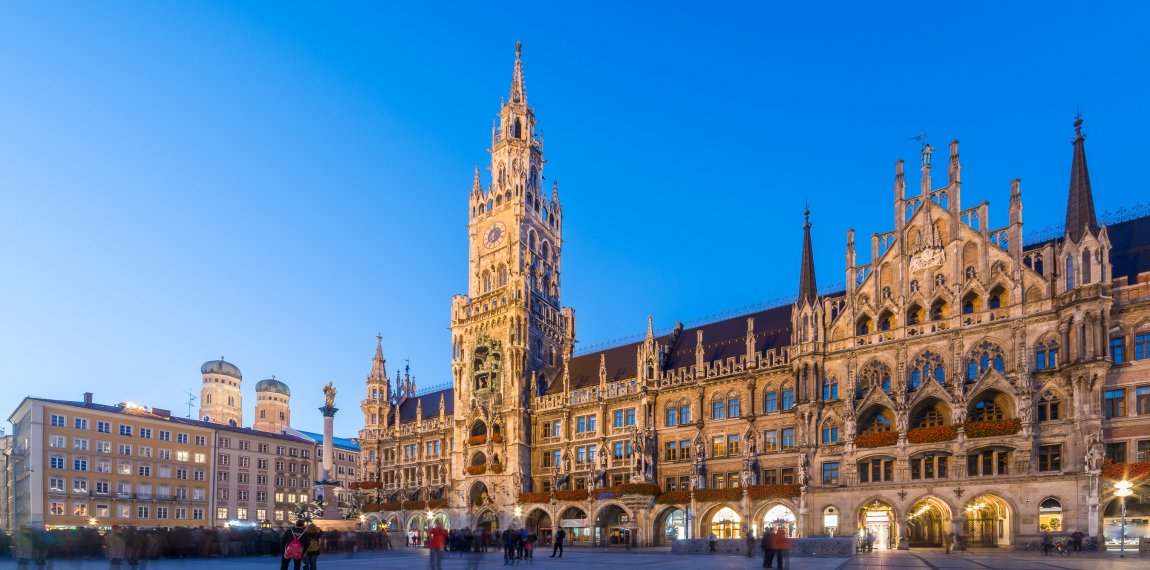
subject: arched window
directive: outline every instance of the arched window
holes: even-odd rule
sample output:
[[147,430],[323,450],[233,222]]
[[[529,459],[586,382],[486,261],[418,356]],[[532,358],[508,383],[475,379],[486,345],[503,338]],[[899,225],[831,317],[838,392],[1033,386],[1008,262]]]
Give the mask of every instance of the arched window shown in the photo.
[[837,422],[829,419],[823,423],[822,430],[822,443],[827,444],[837,443],[839,440],[840,428]]
[[1003,349],[995,343],[988,340],[980,342],[968,355],[967,372],[967,381],[972,381],[982,376],[992,367],[1001,374],[1005,374],[1005,361]]
[[1006,402],[1004,402],[1005,396],[1001,395],[995,396],[986,396],[981,398],[972,405],[968,415],[969,421],[975,422],[990,421],[996,421],[1006,419]]
[[1007,304],[1007,296],[1005,288],[999,285],[992,289],[988,298],[988,309],[999,309]]
[[486,205],[486,210],[490,212],[493,208],[493,201],[490,199],[488,199]]
[[544,241],[542,244],[540,256],[544,262],[551,262],[550,256],[551,250],[548,242]]
[[1074,260],[1073,256],[1067,256],[1066,261],[1066,288],[1070,289],[1075,287],[1074,272]]
[[228,399],[228,406],[234,407],[235,405],[235,399],[233,396],[229,396]]
[[935,404],[934,406],[923,409],[915,416],[912,426],[913,429],[928,427],[940,427],[946,425],[947,421],[945,414],[941,408],[941,404]]
[[778,404],[778,392],[772,387],[768,387],[765,392],[763,400],[764,402],[764,413],[773,413],[779,411]]
[[892,431],[892,426],[894,418],[893,412],[885,408],[878,411],[867,421],[860,425],[862,430],[861,433],[869,434],[884,433]]
[[794,408],[795,398],[794,389],[789,382],[783,384],[780,394],[781,408],[784,411]]
[[893,313],[885,309],[879,316],[878,325],[880,331],[888,331],[895,327],[895,319]]
[[1053,421],[1061,419],[1060,400],[1056,394],[1049,390],[1043,392],[1038,401],[1037,410],[1038,422]]
[[279,412],[279,420],[281,421],[285,421],[286,418],[286,414],[283,412]]
[[481,289],[482,293],[486,293],[490,291],[492,286],[491,277],[489,271],[483,270],[481,277]]
[[1035,344],[1035,366],[1036,370],[1041,370],[1057,368],[1059,364],[1058,351],[1059,353],[1059,343],[1056,336],[1051,336]]
[[913,361],[907,385],[908,390],[914,390],[918,388],[925,382],[934,380],[941,384],[945,384],[945,368],[943,360],[940,355],[931,351],[927,351],[922,353]]
[[856,334],[860,336],[870,334],[873,329],[872,319],[868,316],[864,315],[857,320]]
[[534,230],[530,230],[528,237],[528,244],[529,250],[534,251],[536,246],[536,235]]
[[266,410],[262,409],[260,411],[260,417],[261,419],[265,419],[266,417]]
[[880,361],[872,360],[865,365],[859,376],[860,380],[860,387],[864,390],[868,390],[876,388],[889,393],[891,390],[891,375],[889,367]]
[[924,319],[924,312],[921,306],[916,303],[911,305],[907,312],[906,321],[907,325],[917,325],[922,323]]
[[207,404],[211,404],[212,402],[212,395],[213,394],[209,393],[205,395],[205,403]]
[[1084,250],[1082,253],[1082,264],[1081,268],[1082,276],[1081,280],[1083,285],[1090,284],[1092,280],[1091,261],[1091,255],[1089,250]]
[[1039,530],[1043,532],[1051,532],[1055,533],[1063,531],[1063,512],[1061,504],[1059,500],[1054,498],[1047,498],[1041,502],[1038,509],[1039,513]]
[[732,392],[728,394],[727,403],[727,418],[737,418],[741,416],[741,411],[740,398],[737,392],[732,391]]
[[930,321],[937,321],[949,317],[948,305],[944,299],[938,299],[931,305],[930,316]]
[[726,400],[717,394],[712,401],[712,419],[717,420],[726,419]]
[[498,286],[503,287],[507,285],[508,279],[508,271],[506,265],[500,265],[498,271]]
[[962,304],[962,314],[971,314],[981,310],[981,301],[976,293],[972,291],[967,294],[963,299]]
[[824,376],[822,390],[822,398],[824,401],[837,400],[839,397],[839,383],[836,377],[829,374]]

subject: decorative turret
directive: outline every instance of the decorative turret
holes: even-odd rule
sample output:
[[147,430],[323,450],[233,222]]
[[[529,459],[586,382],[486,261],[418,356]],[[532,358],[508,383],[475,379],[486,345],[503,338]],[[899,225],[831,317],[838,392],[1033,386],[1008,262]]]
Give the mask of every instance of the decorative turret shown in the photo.
[[1096,237],[1100,229],[1096,218],[1093,199],[1084,146],[1085,137],[1082,131],[1083,120],[1079,117],[1075,122],[1076,137],[1073,143],[1074,149],[1065,225],[1066,238],[1075,243],[1079,243],[1087,232]]
[[513,77],[509,97],[509,103],[526,105],[526,92],[521,61],[522,43],[520,40],[516,45],[516,57],[514,67]]
[[377,347],[372,362],[372,369],[366,379],[365,385],[366,391],[365,398],[361,404],[361,409],[364,416],[364,425],[368,427],[377,427],[386,425],[392,406],[392,395],[390,382],[386,370],[386,364],[382,351],[382,336],[377,334]]
[[800,273],[799,290],[797,304],[801,306],[806,305],[814,305],[817,301],[817,290],[810,232],[809,209],[804,211],[804,229],[803,246]]
[[202,382],[199,416],[201,420],[232,426],[242,426],[242,397],[241,390],[242,376],[238,367],[226,361],[222,357],[218,360],[206,362],[201,366]]

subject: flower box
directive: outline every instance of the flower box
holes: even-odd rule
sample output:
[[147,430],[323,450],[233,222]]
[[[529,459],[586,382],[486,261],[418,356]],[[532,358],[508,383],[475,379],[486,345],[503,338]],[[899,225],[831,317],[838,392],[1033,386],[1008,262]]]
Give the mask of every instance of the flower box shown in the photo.
[[870,448],[888,446],[896,444],[898,440],[898,432],[892,432],[866,433],[858,435],[854,438],[854,443],[856,447],[865,448]]
[[401,506],[399,502],[385,502],[383,503],[378,503],[379,511],[396,511],[401,510]]
[[588,491],[576,489],[577,490],[558,490],[554,492],[556,500],[584,500],[588,499]]
[[439,509],[447,507],[448,503],[446,499],[434,499],[427,502],[427,507],[431,509]]
[[727,488],[725,489],[697,489],[694,493],[695,499],[699,501],[713,501],[736,500],[740,500],[742,496],[742,488]]
[[466,468],[467,473],[471,475],[480,475],[485,473],[487,469],[486,465],[473,465]]
[[550,493],[546,492],[525,492],[519,494],[519,502],[524,503],[547,503],[550,499]]
[[784,498],[794,498],[800,496],[801,490],[800,485],[755,485],[747,487],[748,497],[752,500],[766,500]]
[[492,473],[496,474],[500,474],[504,472],[504,468],[502,464],[494,464],[491,469]]
[[963,426],[966,437],[971,438],[979,438],[999,436],[1006,436],[1018,433],[1021,429],[1021,421],[1015,417],[1011,419],[974,422],[970,421],[965,422]]
[[915,444],[931,443],[949,441],[956,439],[957,435],[956,429],[952,426],[932,426],[912,429],[907,433],[907,438],[910,443]]
[[654,496],[660,493],[660,489],[658,485],[651,483],[625,483],[613,488],[617,494],[629,494]]
[[675,491],[669,491],[659,494],[656,498],[656,502],[660,504],[687,504],[690,500],[690,491],[686,490],[679,490]]
[[500,444],[504,442],[504,437],[500,434],[493,434],[492,439],[493,443],[498,444]]
[[485,444],[487,440],[487,435],[485,434],[478,435],[472,436],[466,439],[466,444],[472,446]]
[[1127,481],[1144,479],[1150,476],[1150,462],[1139,462],[1122,464],[1118,463],[1107,462],[1102,465],[1102,476],[1115,481],[1122,480],[1127,480]]

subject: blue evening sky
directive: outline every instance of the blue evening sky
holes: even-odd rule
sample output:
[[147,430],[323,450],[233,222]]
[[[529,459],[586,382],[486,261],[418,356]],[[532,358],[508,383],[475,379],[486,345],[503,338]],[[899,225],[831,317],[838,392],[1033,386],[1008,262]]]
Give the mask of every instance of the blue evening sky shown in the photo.
[[991,201],[991,226],[1005,225],[1010,180],[1021,177],[1028,230],[1062,223],[1076,107],[1083,109],[1095,198],[1100,213],[1145,199],[1150,61],[1145,41],[1148,3],[966,2],[855,3],[557,3],[291,2],[7,2],[0,8],[0,410],[10,413],[24,395],[77,399],[88,389],[103,403],[132,400],[186,414],[184,390],[198,393],[200,363],[224,355],[245,373],[245,423],[251,422],[255,382],[274,374],[294,388],[295,425],[318,431],[322,384],[332,379],[341,391],[337,431],[350,436],[361,423],[358,402],[379,331],[391,371],[408,359],[422,387],[449,381],[449,298],[466,290],[466,201],[475,163],[486,167],[491,122],[509,88],[515,40],[522,40],[528,94],[546,137],[547,179],[559,181],[565,214],[563,303],[576,308],[578,337],[585,346],[643,332],[648,312],[661,328],[794,294],[797,284],[803,205],[810,204],[820,286],[843,281],[846,228],[856,228],[864,261],[872,233],[891,230],[893,162],[906,158],[911,193],[918,191],[918,144],[910,139],[924,128],[944,165],[948,141],[961,138],[965,206]]

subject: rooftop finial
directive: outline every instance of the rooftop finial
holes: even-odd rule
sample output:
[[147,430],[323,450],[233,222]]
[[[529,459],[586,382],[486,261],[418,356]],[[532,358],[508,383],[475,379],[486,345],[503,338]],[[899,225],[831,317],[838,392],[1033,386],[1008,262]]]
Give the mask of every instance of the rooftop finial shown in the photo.
[[517,60],[521,58],[522,42],[523,41],[517,41],[516,46],[516,58]]

